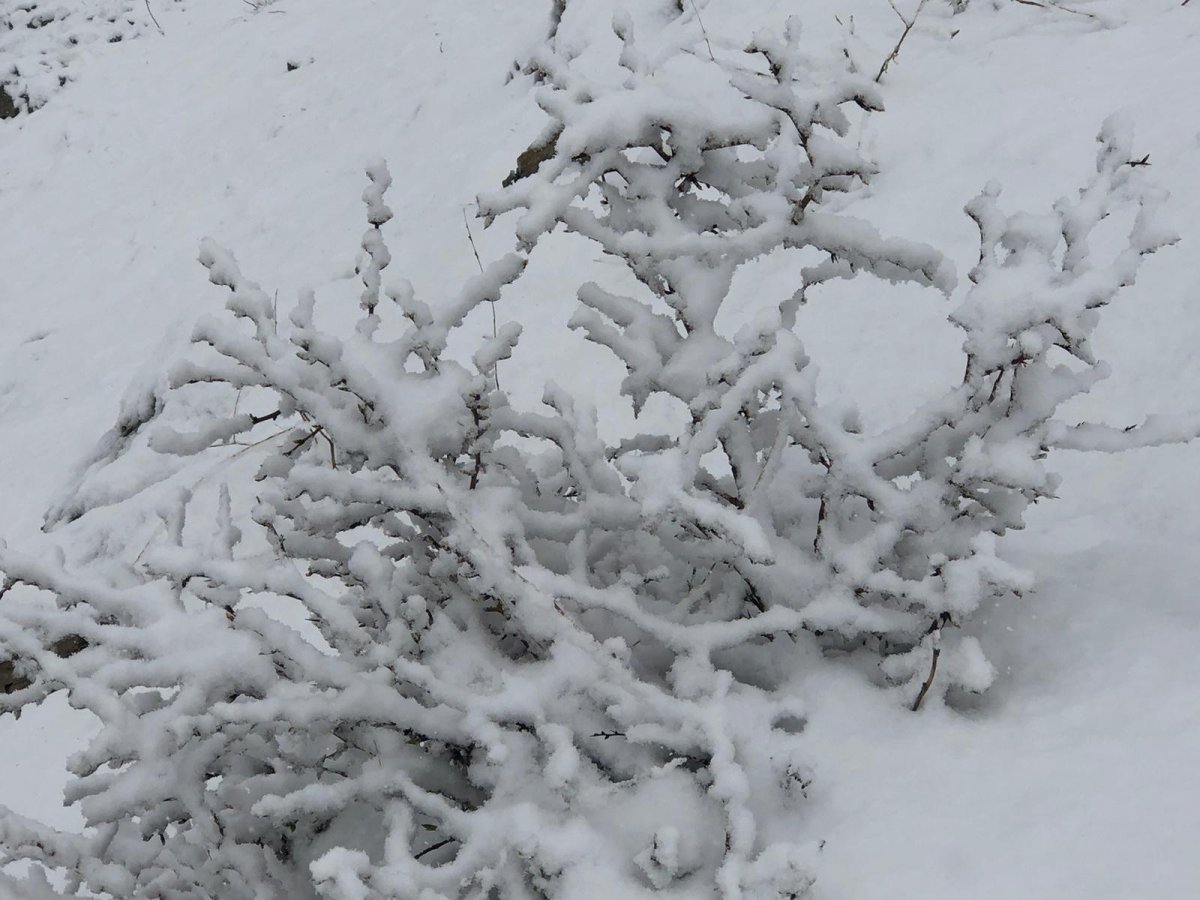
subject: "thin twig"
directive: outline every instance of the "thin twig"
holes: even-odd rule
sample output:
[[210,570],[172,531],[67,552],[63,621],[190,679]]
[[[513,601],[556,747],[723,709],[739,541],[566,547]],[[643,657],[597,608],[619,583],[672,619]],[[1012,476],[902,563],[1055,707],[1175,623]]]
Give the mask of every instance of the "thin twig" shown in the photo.
[[282,410],[276,410],[274,412],[257,416],[251,416],[251,421],[254,426],[266,422],[273,421],[281,415]]
[[[1059,5],[1052,2],[1041,2],[1041,0],[1014,0],[1018,3],[1045,9],[1054,9],[1063,12],[1085,17],[1095,20],[1099,18],[1095,14]],[[1191,0],[1184,0],[1184,6]]]
[[[462,209],[464,226],[474,257],[481,273],[485,272],[480,256],[470,228],[467,213],[467,204]],[[490,305],[494,340],[498,337],[497,316],[495,306],[496,300],[488,300]],[[497,360],[493,367],[494,382],[496,390],[500,390],[498,371],[499,364]]]
[[418,860],[427,855],[451,843],[457,842],[458,839],[453,837],[449,837],[438,842],[414,855],[414,860]]
[[928,0],[921,0],[913,14],[911,20],[905,18],[892,0],[887,0],[905,26],[903,31],[891,52],[882,63],[878,72],[874,79],[875,83],[879,83],[890,66],[897,58],[905,41],[915,24]]
[[698,7],[695,0],[690,0],[696,19],[698,23],[711,60],[715,63],[715,56],[704,24]]
[[467,213],[468,204],[463,206],[462,213],[465,228],[470,245],[481,274],[484,270],[469,224]]
[[298,438],[288,450],[284,452],[284,456],[291,456],[307,445],[311,441],[323,432],[322,426],[317,425],[302,437]]
[[[244,443],[234,440],[223,446],[236,446],[244,448],[238,455],[245,450],[249,450],[289,433],[293,430],[291,427],[285,427],[264,438],[255,441],[250,443]],[[214,445],[214,447],[223,445]]]
[[165,36],[165,32],[155,16],[148,0],[144,0],[147,11],[155,26],[161,35]]
[[923,684],[920,691],[911,708],[914,713],[919,710],[924,699],[931,687],[936,673],[938,660],[940,655],[940,648],[934,647],[932,655],[930,669],[926,679]]
[[914,713],[919,710],[933,683],[936,674],[938,662],[940,655],[940,637],[941,627],[950,621],[948,614],[944,613],[930,625],[926,635],[931,636],[932,654],[929,672],[917,696],[912,705],[911,709]]
[[[213,449],[223,446],[236,446],[240,448],[236,453],[218,463],[212,467],[187,488],[193,492],[210,477],[225,468],[250,450],[270,441],[286,435],[292,432],[293,428],[287,427],[279,430],[268,436],[249,444],[243,444],[235,441],[227,444],[217,444],[208,449]],[[165,526],[160,522],[153,531],[147,541],[133,561],[135,566],[157,538]]]

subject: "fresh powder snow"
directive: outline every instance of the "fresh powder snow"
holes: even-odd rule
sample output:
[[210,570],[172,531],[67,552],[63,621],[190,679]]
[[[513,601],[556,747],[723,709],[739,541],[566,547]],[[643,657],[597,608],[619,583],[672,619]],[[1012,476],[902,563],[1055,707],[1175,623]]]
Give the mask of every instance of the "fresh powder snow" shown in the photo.
[[[790,673],[785,702],[722,703],[698,654],[673,672],[687,715],[663,701],[661,725],[711,734],[767,732],[798,759],[712,756],[712,789],[697,792],[693,758],[662,765],[641,790],[606,794],[590,783],[567,716],[534,727],[547,794],[580,790],[587,814],[557,834],[532,800],[503,838],[535,851],[552,897],[809,897],[841,900],[928,897],[1185,900],[1200,892],[1198,583],[1200,431],[1200,265],[1200,123],[1191,112],[1200,71],[1200,7],[1175,0],[988,0],[689,1],[674,32],[655,33],[641,4],[570,0],[552,53],[544,41],[554,2],[413,5],[302,0],[0,3],[0,78],[16,114],[0,120],[0,534],[32,580],[150,609],[171,596],[159,583],[127,585],[116,559],[185,580],[202,564],[214,578],[194,595],[214,613],[146,637],[176,664],[252,681],[273,678],[254,640],[225,642],[227,608],[288,623],[311,672],[352,649],[362,623],[313,581],[238,557],[274,495],[255,493],[258,475],[328,498],[352,489],[339,452],[377,461],[448,453],[477,424],[443,414],[481,381],[511,398],[487,414],[523,438],[486,450],[504,463],[529,443],[528,477],[550,487],[566,468],[603,528],[637,527],[638,515],[686,521],[704,533],[713,567],[742,560],[774,595],[822,595],[729,622],[651,616],[637,598],[671,590],[673,574],[651,566],[585,593],[569,540],[554,563],[489,569],[513,539],[508,493],[460,493],[431,472],[427,486],[380,481],[380,495],[396,509],[448,508],[476,529],[484,580],[529,587],[528,636],[557,639],[555,597],[588,606],[605,660],[568,641],[543,661],[546,686],[584,671],[635,697],[633,631],[726,650],[756,628],[773,636],[754,665]],[[258,404],[244,361],[264,347],[260,369],[337,423],[359,413],[325,403],[282,346],[298,332],[351,380],[412,375],[439,360],[439,378],[379,398],[378,419],[406,423],[398,441],[381,430],[349,452],[314,428],[291,430],[312,458],[262,474],[251,444],[292,411]],[[751,428],[769,493],[738,508],[692,489],[705,471],[732,485],[721,441],[764,385],[810,406],[823,448],[835,448],[846,517],[813,537],[776,526],[819,514],[779,505],[822,464],[784,454]],[[97,719],[59,692],[0,721],[0,807],[68,833],[84,829],[79,805],[63,805],[70,761],[101,735]],[[974,409],[963,343],[988,390],[1019,392],[1030,419],[1057,414],[1040,432],[1010,417],[964,426],[952,478],[998,486],[981,502],[989,527],[969,534],[935,518],[940,422]],[[710,230],[687,228],[642,202],[671,192],[643,135],[647,121],[702,144],[725,136],[740,149],[711,165],[687,215],[718,217],[721,196],[745,200]],[[386,853],[381,822],[349,815],[303,849],[313,882],[332,897],[365,896],[370,861]],[[955,536],[953,561],[853,515],[891,446],[924,454],[870,504]],[[508,715],[571,701],[491,679],[485,660],[463,652],[440,669],[457,685],[487,686]],[[890,637],[900,649],[879,663],[789,637],[789,628]],[[754,142],[786,104],[796,120],[819,123],[806,152],[816,174],[788,169],[796,146]],[[365,538],[341,559],[347,583],[386,594],[393,561]],[[257,803],[263,817],[354,804],[333,782]],[[508,772],[492,720],[428,715],[432,726],[496,748],[487,764]],[[580,193],[603,175],[578,162],[607,154],[624,168],[637,195]],[[572,520],[548,502],[520,520],[541,553]],[[817,78],[793,99],[781,85],[811,61],[863,84],[853,97]],[[426,598],[396,597],[396,647],[435,620]],[[802,176],[823,188],[801,226],[771,193]],[[857,591],[898,592],[934,616],[928,633],[891,607],[859,603]],[[715,68],[748,47],[779,64],[779,83]],[[938,572],[876,571],[879,554],[894,548]],[[1045,372],[1018,385],[990,373],[1042,358]],[[795,796],[756,802],[772,765]],[[246,382],[233,404],[189,381]],[[366,764],[354,789],[400,790]],[[827,584],[799,551],[837,560]],[[188,347],[195,334],[230,351],[199,358]],[[596,755],[618,761],[622,736],[603,734]],[[366,682],[345,704],[388,702]],[[439,559],[430,578],[459,578],[454,560]],[[269,718],[287,707],[275,696],[254,714]],[[541,166],[520,170],[541,134]],[[213,524],[201,536],[184,512]],[[396,663],[416,684],[422,666]],[[785,418],[764,402],[762,422]]]

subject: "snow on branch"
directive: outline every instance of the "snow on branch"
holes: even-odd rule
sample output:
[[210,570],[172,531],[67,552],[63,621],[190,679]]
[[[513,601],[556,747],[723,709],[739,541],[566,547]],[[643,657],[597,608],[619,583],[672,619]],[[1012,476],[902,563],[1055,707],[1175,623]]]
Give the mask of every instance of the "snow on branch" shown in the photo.
[[[286,317],[226,250],[206,240],[199,259],[226,296],[225,313],[198,322],[189,354],[135,394],[81,476],[82,499],[62,503],[52,518],[85,535],[111,495],[86,486],[124,463],[161,474],[162,490],[142,486],[127,505],[152,503],[161,527],[133,560],[102,552],[81,568],[0,548],[0,644],[20,658],[0,711],[15,711],[60,689],[99,720],[99,732],[73,760],[67,796],[90,826],[85,836],[61,834],[0,812],[0,860],[35,863],[24,885],[53,897],[40,869],[65,875],[65,896],[471,900],[610,897],[793,900],[814,896],[820,848],[796,843],[789,831],[813,779],[797,685],[829,653],[873,664],[903,704],[918,710],[954,692],[986,690],[995,675],[978,642],[958,629],[984,601],[1028,590],[1032,580],[997,555],[997,540],[1058,487],[1045,461],[1052,447],[1109,450],[1194,437],[1197,421],[1152,421],[1132,431],[1063,424],[1059,408],[1108,373],[1088,343],[1100,311],[1133,284],[1143,260],[1175,239],[1157,221],[1163,195],[1147,183],[1120,121],[1105,124],[1095,176],[1045,215],[1004,214],[993,185],[966,208],[981,230],[980,261],[961,290],[942,255],[829,209],[828,199],[868,184],[877,170],[846,137],[853,114],[882,107],[876,84],[804,54],[798,22],[759,35],[739,54],[699,33],[693,14],[614,19],[619,77],[593,75],[563,37],[573,4],[557,3],[548,40],[526,63],[549,121],[502,188],[479,201],[490,220],[512,213],[518,248],[439,300],[419,300],[408,282],[385,280],[388,170],[369,166],[360,304],[344,328],[317,323],[315,293],[304,292]],[[571,324],[626,366],[622,391],[639,407],[659,395],[688,410],[681,430],[605,443],[595,413],[550,383],[538,409],[517,408],[492,376],[521,338],[512,322],[461,359],[447,351],[450,337],[483,304],[502,300],[544,235],[560,226],[597,244],[636,280],[631,297],[585,281]],[[797,311],[822,284],[867,275],[955,294],[952,323],[964,332],[964,378],[892,429],[871,434],[854,410],[821,403]],[[790,248],[819,260],[796,273],[777,306],[731,334],[717,324],[736,271],[751,260]],[[179,484],[179,466],[239,447],[222,479]],[[1098,254],[1090,239],[1101,220],[1125,215],[1131,228],[1122,248]]]

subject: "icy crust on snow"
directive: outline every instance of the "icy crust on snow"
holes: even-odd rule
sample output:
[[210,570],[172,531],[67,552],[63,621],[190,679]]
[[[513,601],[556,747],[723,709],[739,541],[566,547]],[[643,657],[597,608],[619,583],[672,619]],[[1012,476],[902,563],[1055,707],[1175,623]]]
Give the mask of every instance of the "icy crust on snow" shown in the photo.
[[[151,6],[140,0],[0,0],[0,86],[18,109],[34,110],[46,103],[57,90],[78,77],[78,70],[98,43],[112,44],[133,39],[156,29]],[[190,0],[157,0],[154,5],[184,7]]]

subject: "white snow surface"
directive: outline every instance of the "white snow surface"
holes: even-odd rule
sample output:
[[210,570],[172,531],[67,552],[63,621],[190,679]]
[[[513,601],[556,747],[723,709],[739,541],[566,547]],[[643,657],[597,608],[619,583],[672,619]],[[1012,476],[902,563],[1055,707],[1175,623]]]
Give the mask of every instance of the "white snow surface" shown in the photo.
[[[44,511],[115,416],[128,384],[159,371],[187,339],[193,320],[225,302],[195,260],[202,237],[233,249],[244,271],[289,301],[304,284],[344,297],[347,317],[357,313],[353,268],[361,226],[362,168],[383,156],[396,182],[388,199],[396,217],[384,227],[398,271],[426,298],[454,289],[477,271],[467,227],[485,264],[511,249],[511,222],[484,231],[470,209],[476,192],[495,189],[544,123],[524,79],[508,80],[513,60],[543,33],[549,3],[420,4],[354,0],[211,1],[182,7],[153,2],[162,29],[119,44],[94,43],[75,59],[74,79],[36,112],[0,123],[0,540],[36,551]],[[933,705],[914,715],[851,671],[825,666],[803,686],[810,752],[819,776],[793,827],[799,837],[825,841],[819,868],[821,896],[833,900],[970,897],[976,900],[1182,900],[1200,895],[1200,653],[1200,508],[1200,445],[1179,445],[1114,455],[1060,452],[1051,462],[1064,477],[1058,500],[1036,508],[1027,529],[1002,541],[1005,555],[1038,574],[1037,591],[983,614],[972,630],[1000,672],[990,692],[967,711]],[[1007,208],[1044,208],[1089,171],[1100,121],[1116,110],[1131,117],[1183,241],[1149,262],[1131,293],[1103,315],[1096,346],[1115,371],[1074,411],[1120,427],[1153,413],[1200,409],[1200,263],[1200,129],[1194,88],[1200,81],[1200,6],[1172,0],[1076,0],[1071,12],[1004,0],[974,0],[961,16],[930,0],[881,83],[887,111],[867,116],[858,138],[882,172],[852,209],[890,235],[928,242],[950,254],[962,277],[975,262],[976,230],[960,209],[992,178],[1003,184]],[[854,397],[871,423],[956,378],[960,343],[936,291],[881,286],[877,297],[858,279],[801,310],[806,345],[820,367],[825,398]],[[536,403],[548,379],[592,401],[613,396],[622,374],[601,350],[566,328],[581,275],[602,281],[611,265],[581,241],[556,236],[538,248],[519,290],[506,292],[504,315],[524,328],[521,345],[499,368],[506,387]],[[59,701],[0,723],[0,804],[61,827],[80,823],[60,802],[65,762],[91,726]],[[873,75],[904,27],[885,0],[712,0],[699,6],[713,40],[738,41],[794,12]],[[752,264],[735,282],[750,320],[755,300],[783,264]],[[633,415],[625,403],[600,408],[603,431],[628,433]]]

